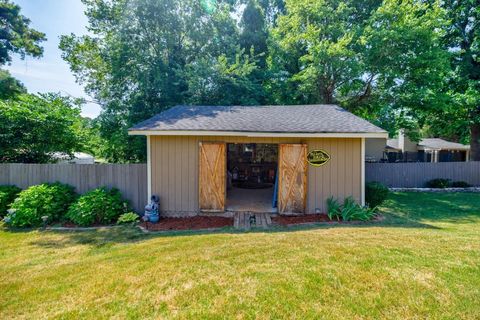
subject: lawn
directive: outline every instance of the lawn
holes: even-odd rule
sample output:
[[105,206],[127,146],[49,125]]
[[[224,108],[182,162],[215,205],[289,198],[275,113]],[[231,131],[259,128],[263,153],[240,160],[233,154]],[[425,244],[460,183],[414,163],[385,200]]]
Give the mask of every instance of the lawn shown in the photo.
[[213,233],[187,233],[147,235],[130,228],[82,232],[0,231],[0,318],[142,318],[277,318],[374,319],[385,318],[480,319],[480,194],[466,193],[448,194],[397,193],[392,195],[382,210],[387,218],[383,222],[363,225],[319,226],[245,233],[229,230]]

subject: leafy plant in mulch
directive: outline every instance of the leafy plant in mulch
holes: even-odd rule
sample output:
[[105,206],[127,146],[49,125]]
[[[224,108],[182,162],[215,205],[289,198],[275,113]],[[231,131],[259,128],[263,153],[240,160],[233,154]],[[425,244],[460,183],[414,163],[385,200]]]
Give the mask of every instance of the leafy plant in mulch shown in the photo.
[[452,187],[453,188],[467,188],[472,186],[468,183],[464,181],[453,181],[452,183],[450,179],[436,178],[438,179],[433,179],[426,182],[426,186],[429,188],[440,188],[440,189]]
[[6,223],[13,227],[35,227],[40,226],[45,223],[50,223],[59,221],[63,219],[65,213],[70,205],[76,199],[76,194],[73,187],[69,185],[58,183],[48,183],[32,186],[20,192],[15,200],[11,205],[10,211],[5,218]]
[[105,187],[101,187],[90,191],[79,197],[75,203],[69,209],[66,216],[70,221],[79,226],[90,226],[96,224],[102,224],[102,225],[114,223],[124,213],[128,212],[128,205],[127,201],[123,199],[119,190],[114,188],[109,190]]
[[328,206],[327,214],[330,220],[355,221],[353,220],[366,221],[371,220],[375,214],[375,208],[362,207],[351,197],[345,198],[344,203],[340,204],[338,200],[332,197],[327,199],[327,208]]
[[139,215],[133,212],[128,212],[121,215],[120,216],[117,221],[117,224],[127,225],[130,224],[132,225],[137,223],[139,220]]
[[440,189],[446,188],[450,186],[450,179],[436,178],[438,179],[433,179],[426,182],[426,187],[431,188],[442,188]]
[[368,182],[367,184],[366,182],[365,195],[365,200],[366,202],[370,208],[375,208],[381,205],[387,198],[389,194],[389,188],[379,182]]
[[472,186],[468,183],[464,181],[453,181],[450,185],[450,187],[455,188],[468,188]]
[[2,219],[7,213],[7,211],[9,207],[13,202],[17,196],[21,191],[21,189],[16,186],[12,185],[1,185],[0,188],[0,219]]

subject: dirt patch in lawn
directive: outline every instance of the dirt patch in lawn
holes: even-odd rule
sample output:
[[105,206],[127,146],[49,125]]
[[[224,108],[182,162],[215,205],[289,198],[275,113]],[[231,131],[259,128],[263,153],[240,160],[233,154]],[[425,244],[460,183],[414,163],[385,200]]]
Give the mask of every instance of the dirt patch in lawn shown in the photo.
[[148,223],[142,222],[140,226],[150,231],[157,231],[180,230],[188,230],[211,229],[220,228],[229,226],[233,226],[233,218],[213,216],[212,217],[206,216],[193,216],[195,217],[175,218],[161,218],[158,223]]

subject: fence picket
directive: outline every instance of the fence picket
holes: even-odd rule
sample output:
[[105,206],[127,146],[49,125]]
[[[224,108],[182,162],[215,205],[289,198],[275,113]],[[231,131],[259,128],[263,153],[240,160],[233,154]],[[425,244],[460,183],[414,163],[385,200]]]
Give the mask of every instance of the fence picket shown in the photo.
[[365,163],[365,173],[366,181],[378,181],[390,187],[402,187],[406,188],[413,187],[424,187],[426,182],[431,179],[442,178],[449,179],[453,181],[464,181],[474,186],[480,186],[480,161],[470,162],[452,162],[430,163]]

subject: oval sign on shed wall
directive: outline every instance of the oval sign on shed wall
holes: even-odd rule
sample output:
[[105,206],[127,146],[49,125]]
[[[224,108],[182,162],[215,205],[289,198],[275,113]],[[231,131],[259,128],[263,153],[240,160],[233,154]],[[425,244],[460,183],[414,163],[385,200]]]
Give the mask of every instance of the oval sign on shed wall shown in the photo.
[[311,150],[307,155],[307,161],[310,165],[318,167],[323,165],[329,161],[330,160],[330,156],[328,153],[323,150],[317,149],[319,150]]

